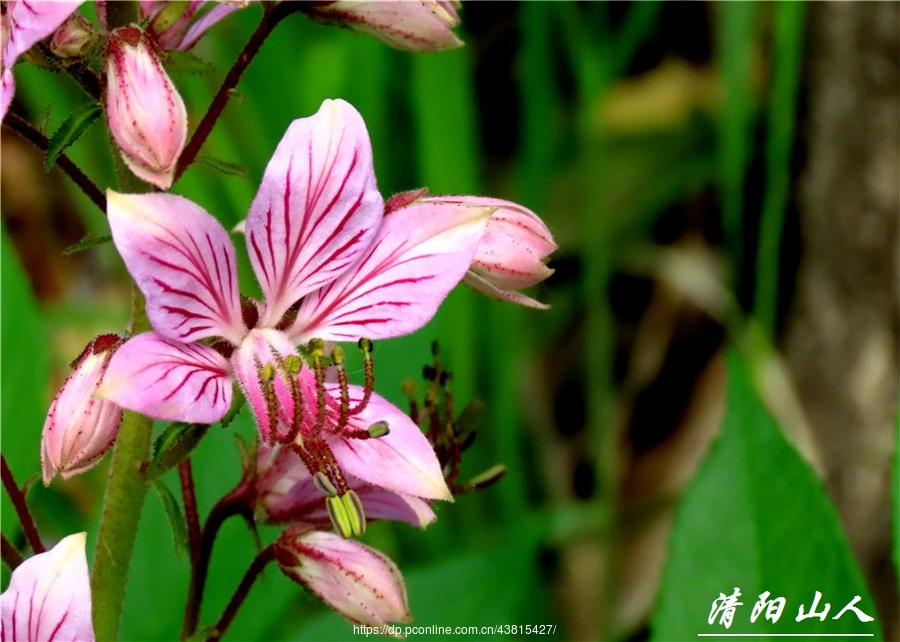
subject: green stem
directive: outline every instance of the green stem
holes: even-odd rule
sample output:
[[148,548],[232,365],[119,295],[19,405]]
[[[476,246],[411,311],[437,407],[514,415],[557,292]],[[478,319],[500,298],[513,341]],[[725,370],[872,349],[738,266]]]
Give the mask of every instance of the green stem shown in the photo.
[[[97,640],[116,640],[118,635],[130,563],[145,496],[149,487],[146,476],[146,465],[149,458],[153,420],[137,413],[125,411],[115,445],[109,470],[91,579],[94,630]],[[146,315],[145,302],[137,287],[133,285],[131,333],[149,331],[150,325]]]

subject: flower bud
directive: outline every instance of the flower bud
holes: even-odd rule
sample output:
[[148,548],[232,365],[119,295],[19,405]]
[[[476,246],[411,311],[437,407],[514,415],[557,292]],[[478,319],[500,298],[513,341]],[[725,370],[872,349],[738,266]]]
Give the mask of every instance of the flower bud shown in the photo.
[[53,35],[49,45],[52,52],[61,58],[72,58],[83,57],[90,48],[95,39],[96,34],[90,22],[79,13],[73,13],[56,31]]
[[456,12],[459,2],[435,0],[425,0],[418,2],[373,0],[360,2],[337,1],[333,2],[307,3],[304,10],[312,19],[328,24],[342,26],[371,35],[398,49],[417,52],[432,52],[462,46],[463,42],[451,30],[459,24],[459,18]]
[[306,587],[352,623],[381,626],[389,622],[410,621],[405,584],[398,568],[390,559],[374,549],[331,533],[312,530],[304,526],[290,528],[283,532],[276,543],[276,559],[283,573]]
[[161,63],[148,36],[136,27],[125,27],[116,30],[110,35],[106,61],[107,93],[107,114],[110,131],[129,169],[140,178],[162,189],[168,189],[172,184],[178,160],[186,142],[187,134],[187,115],[183,101]]
[[73,371],[51,404],[43,429],[41,449],[41,458],[44,484],[48,484],[58,471],[65,479],[90,469],[115,441],[122,416],[122,409],[112,402],[93,397],[108,367],[111,356],[123,341],[118,335],[100,335],[91,341],[80,356],[72,365]]
[[548,306],[516,291],[534,285],[550,276],[554,271],[545,265],[546,257],[557,249],[557,245],[545,224],[535,213],[520,205],[504,200],[472,196],[436,196],[423,198],[419,201],[440,205],[462,205],[481,208],[495,208],[491,215],[484,235],[478,246],[470,268],[464,279],[465,283],[479,291],[495,298],[545,310]]

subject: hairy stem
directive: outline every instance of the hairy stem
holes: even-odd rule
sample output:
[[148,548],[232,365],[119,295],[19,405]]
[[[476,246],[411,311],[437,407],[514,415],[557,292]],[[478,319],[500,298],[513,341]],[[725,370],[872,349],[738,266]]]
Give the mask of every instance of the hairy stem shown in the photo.
[[219,640],[223,636],[234,619],[240,607],[243,603],[257,578],[268,563],[275,560],[275,545],[272,544],[260,551],[252,562],[225,609],[208,640],[213,641]]
[[265,12],[259,24],[227,73],[208,110],[194,132],[180,157],[174,181],[177,181],[187,168],[192,164],[222,113],[235,88],[253,59],[259,51],[262,45],[277,25],[290,14],[300,10],[302,2],[281,2]]
[[[153,419],[126,410],[112,454],[97,543],[91,585],[93,604],[93,616],[96,638],[102,640],[117,640],[132,552],[144,500],[148,487],[145,468],[149,456]],[[145,310],[145,301],[133,285],[132,333],[142,332],[150,329]]]
[[2,482],[13,504],[15,510],[23,528],[26,537],[31,547],[35,554],[43,553],[46,550],[41,540],[33,518],[27,506],[24,494],[20,488],[16,483],[11,471],[3,455],[0,455],[0,464],[2,464]]
[[200,528],[190,456],[179,462],[178,469],[182,490],[184,507],[192,566],[196,565],[199,553],[200,539]]
[[[55,162],[96,206],[105,214],[106,210],[106,199],[104,194],[90,178],[65,154],[60,154]],[[3,124],[45,153],[49,146],[49,139],[25,120],[14,113],[9,112],[3,120]]]

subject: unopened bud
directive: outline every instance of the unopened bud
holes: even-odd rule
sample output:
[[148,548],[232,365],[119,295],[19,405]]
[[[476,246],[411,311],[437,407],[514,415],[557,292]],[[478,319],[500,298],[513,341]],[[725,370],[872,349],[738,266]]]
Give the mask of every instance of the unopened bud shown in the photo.
[[423,52],[437,51],[462,46],[463,42],[451,30],[459,24],[459,18],[456,12],[457,3],[440,0],[424,0],[420,2],[388,2],[376,1],[352,2],[344,1],[308,3],[303,10],[313,19],[328,24],[342,26],[371,35],[396,48],[408,51]]
[[546,266],[547,257],[558,247],[546,225],[535,213],[520,205],[504,200],[472,196],[435,196],[424,198],[421,202],[437,207],[487,208],[492,210],[485,232],[478,246],[470,268],[464,279],[467,285],[489,296],[533,308],[545,309],[549,307],[517,291],[538,284],[550,276],[554,271]]
[[100,385],[112,355],[122,342],[118,335],[101,335],[88,344],[81,356],[72,363],[73,371],[51,404],[43,429],[41,448],[41,460],[44,483],[48,485],[58,471],[65,479],[90,469],[113,444],[117,435],[122,416],[122,409],[113,402],[95,398],[94,394]]
[[333,609],[352,622],[375,626],[395,621],[410,621],[405,584],[395,564],[381,553],[356,541],[344,539],[332,533],[300,527],[292,527],[283,532],[276,542],[276,560],[285,575],[309,589]]
[[107,91],[107,115],[110,131],[129,169],[140,178],[164,190],[169,188],[173,182],[178,160],[186,142],[187,134],[187,116],[184,102],[163,67],[148,36],[137,27],[125,27],[116,30],[110,35],[106,61]]
[[49,45],[52,52],[61,58],[69,58],[82,57],[87,53],[95,39],[96,34],[90,22],[79,13],[73,13],[54,33]]

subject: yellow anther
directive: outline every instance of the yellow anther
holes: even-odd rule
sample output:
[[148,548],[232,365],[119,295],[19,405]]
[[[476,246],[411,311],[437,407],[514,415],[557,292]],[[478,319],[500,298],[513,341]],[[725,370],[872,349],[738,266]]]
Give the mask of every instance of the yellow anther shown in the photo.
[[284,360],[284,366],[287,371],[292,374],[296,374],[300,372],[302,367],[302,362],[299,356],[295,355],[288,355]]
[[366,521],[363,506],[357,494],[353,490],[349,490],[341,497],[352,532],[356,536],[360,536],[364,534],[366,527]]
[[350,538],[353,533],[353,527],[345,505],[340,497],[326,497],[326,508],[332,523],[337,532],[345,539]]
[[263,365],[261,372],[261,376],[264,381],[272,381],[275,376],[275,369],[273,365],[269,363]]
[[334,365],[338,366],[344,364],[344,353],[343,349],[339,346],[335,346],[332,351],[331,356],[332,361]]
[[319,491],[321,493],[327,497],[333,497],[337,496],[337,490],[325,473],[320,471],[315,473],[312,478],[315,486]]
[[377,438],[382,437],[390,433],[389,425],[387,421],[381,420],[370,425],[368,429],[369,436],[372,438]]

